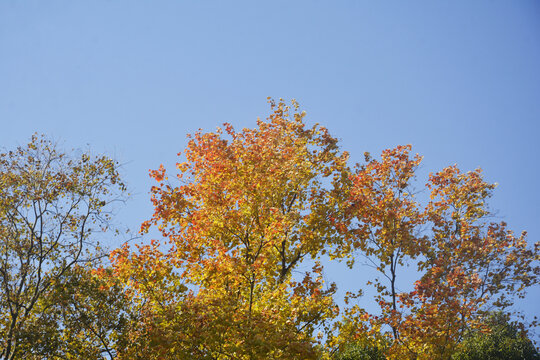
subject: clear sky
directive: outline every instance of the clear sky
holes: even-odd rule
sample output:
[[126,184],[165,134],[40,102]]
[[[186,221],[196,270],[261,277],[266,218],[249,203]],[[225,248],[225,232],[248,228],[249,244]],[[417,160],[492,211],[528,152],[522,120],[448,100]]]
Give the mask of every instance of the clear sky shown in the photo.
[[[40,132],[62,141],[70,148],[85,148],[88,143],[94,151],[107,153],[125,164],[124,175],[134,196],[119,216],[124,224],[135,229],[151,215],[148,170],[162,163],[171,168],[186,143],[185,135],[201,128],[211,131],[226,120],[238,128],[255,126],[256,116],[265,117],[269,113],[266,97],[297,99],[308,115],[308,122],[324,124],[352,156],[352,162],[362,161],[365,150],[377,155],[384,148],[411,143],[414,151],[424,155],[423,175],[454,163],[466,171],[481,166],[488,181],[500,183],[491,202],[500,220],[507,221],[514,231],[528,230],[530,243],[540,240],[540,144],[540,2],[523,0],[462,1],[290,1],[167,1],[103,0],[81,1],[4,0],[0,4],[0,146],[8,149],[27,142],[32,133]],[[521,305],[530,316],[539,312],[540,291],[537,287]],[[329,278],[344,278],[338,269]]]

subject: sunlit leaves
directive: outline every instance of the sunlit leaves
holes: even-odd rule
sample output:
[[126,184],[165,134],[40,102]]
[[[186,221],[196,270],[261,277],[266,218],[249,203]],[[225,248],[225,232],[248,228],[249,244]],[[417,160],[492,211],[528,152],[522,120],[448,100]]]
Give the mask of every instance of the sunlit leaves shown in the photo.
[[[237,131],[229,124],[213,133],[198,132],[191,136],[184,152],[185,161],[177,164],[177,182],[172,182],[162,166],[149,174],[159,183],[151,189],[155,211],[153,218],[142,225],[142,232],[156,224],[169,243],[139,248],[138,254],[116,252],[113,259],[118,273],[126,273],[126,281],[133,284],[136,295],[153,302],[150,317],[156,317],[163,305],[155,296],[168,297],[171,290],[161,285],[154,286],[152,295],[142,287],[145,283],[163,283],[181,281],[198,289],[187,294],[182,303],[166,305],[172,320],[158,320],[194,333],[182,342],[175,338],[173,348],[200,358],[315,358],[317,353],[314,333],[324,319],[335,316],[332,296],[334,288],[323,284],[319,265],[303,276],[293,276],[293,271],[307,258],[317,258],[340,236],[329,219],[338,207],[337,192],[330,186],[344,175],[347,155],[340,152],[334,139],[320,126],[306,127],[303,120],[305,115],[294,101],[292,108],[281,102],[271,102],[272,113],[266,121],[259,120],[256,128]],[[190,318],[193,308],[201,310],[194,318]],[[187,323],[200,324],[193,329]],[[181,314],[186,314],[188,320],[182,320]]]
[[[358,167],[350,185],[347,211],[342,219],[348,240],[338,253],[341,257],[365,256],[368,264],[381,273],[384,278],[371,281],[378,293],[376,299],[381,309],[380,314],[369,314],[356,306],[345,310],[346,317],[338,327],[342,332],[340,341],[345,342],[355,333],[349,324],[356,324],[358,331],[374,341],[391,338],[385,354],[391,359],[446,359],[450,357],[466,331],[477,328],[487,310],[494,308],[506,309],[511,306],[516,296],[522,297],[526,288],[538,283],[539,268],[534,262],[538,257],[538,249],[528,248],[524,233],[518,237],[508,230],[506,224],[490,222],[491,214],[486,203],[496,185],[485,182],[480,170],[463,173],[454,165],[430,175],[426,188],[431,196],[424,206],[416,199],[412,182],[421,160],[420,156],[409,157],[410,146],[399,146],[394,149],[383,151],[380,162],[366,155],[366,165]],[[398,291],[399,270],[406,264],[414,266],[421,278],[415,282],[413,291]]]
[[[337,140],[319,125],[308,127],[297,103],[271,102],[271,115],[252,129],[235,130],[229,123],[213,132],[199,131],[190,136],[175,171],[161,165],[149,173],[155,182],[150,193],[155,212],[141,227],[141,232],[158,231],[162,239],[121,247],[110,253],[111,267],[95,267],[94,256],[102,253],[92,235],[109,229],[110,205],[124,189],[114,161],[87,153],[75,159],[61,152],[50,142],[35,136],[28,146],[0,155],[0,340],[3,359],[24,358],[213,359],[318,359],[372,357],[394,359],[450,359],[467,336],[489,331],[485,318],[496,308],[511,313],[514,299],[525,295],[526,289],[538,283],[538,247],[528,248],[525,232],[516,236],[504,222],[495,222],[487,204],[496,186],[485,181],[480,170],[464,172],[454,165],[430,175],[425,186],[416,178],[422,159],[409,145],[384,150],[379,160],[365,153],[365,164],[348,167],[348,154],[339,149]],[[364,283],[345,295],[345,308],[338,311],[335,284],[325,282],[323,263],[346,260],[353,278],[367,265],[378,273],[366,283],[376,291],[377,311],[367,311]]]
[[[125,189],[117,170],[119,164],[104,156],[96,156],[86,153],[77,158],[60,151],[56,145],[45,138],[34,135],[28,145],[0,155],[0,357],[7,359],[22,357],[25,352],[22,338],[29,333],[28,327],[33,327],[34,335],[40,333],[47,337],[48,327],[56,325],[54,321],[38,320],[40,312],[47,311],[44,301],[56,283],[61,282],[74,265],[84,259],[91,259],[103,253],[96,241],[92,241],[92,234],[100,233],[108,229],[111,212],[110,203],[119,199]],[[37,323],[45,328],[36,329]]]

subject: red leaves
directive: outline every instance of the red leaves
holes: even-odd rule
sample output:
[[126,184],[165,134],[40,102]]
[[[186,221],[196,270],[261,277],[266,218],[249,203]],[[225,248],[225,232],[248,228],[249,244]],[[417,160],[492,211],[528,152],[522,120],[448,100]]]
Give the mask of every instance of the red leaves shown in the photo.
[[144,287],[150,278],[160,282],[181,281],[196,286],[198,291],[193,298],[193,304],[202,304],[205,312],[204,343],[213,358],[225,348],[232,354],[251,354],[249,358],[265,358],[288,352],[295,358],[312,358],[316,356],[314,329],[327,318],[335,316],[332,295],[335,289],[332,285],[325,291],[320,273],[322,269],[317,267],[299,284],[294,281],[292,274],[306,256],[318,257],[338,236],[329,219],[339,206],[336,196],[344,196],[331,185],[323,185],[321,177],[339,178],[346,170],[346,155],[340,153],[333,138],[320,126],[306,128],[303,123],[304,113],[297,112],[297,104],[293,103],[294,110],[280,102],[271,104],[273,112],[266,121],[259,120],[257,128],[237,131],[229,124],[213,133],[195,132],[183,153],[185,161],[177,164],[180,185],[174,187],[166,183],[166,172],[163,166],[149,173],[159,184],[151,188],[154,216],[142,224],[141,231],[146,232],[155,224],[172,246],[168,250],[154,244],[140,247],[137,254],[130,254],[123,250],[114,254],[113,261],[119,272],[144,297],[148,297],[152,313],[161,312],[159,303],[152,303],[152,299],[164,297],[170,289],[160,285],[150,291]]
[[161,164],[158,170],[150,170],[149,172],[151,177],[153,177],[156,181],[160,182],[164,180],[166,178],[165,173],[165,169],[162,164]]
[[[292,276],[306,258],[318,259],[326,253],[335,258],[346,258],[351,267],[358,253],[367,258],[369,264],[383,276],[370,282],[377,292],[378,314],[369,314],[357,305],[345,310],[345,318],[336,327],[349,339],[356,337],[388,345],[388,358],[448,359],[465,329],[475,326],[483,311],[490,306],[508,307],[508,295],[517,294],[538,281],[538,268],[532,264],[538,250],[528,250],[524,236],[516,237],[502,224],[488,223],[489,213],[486,203],[495,186],[484,181],[480,170],[463,173],[454,165],[430,176],[426,187],[431,197],[424,205],[416,198],[415,177],[423,157],[411,154],[411,145],[384,150],[379,161],[366,154],[366,163],[351,170],[347,165],[348,154],[339,151],[336,140],[321,126],[306,127],[295,102],[292,107],[271,101],[272,113],[266,121],[258,120],[256,128],[236,131],[230,123],[212,133],[197,132],[192,136],[184,152],[185,161],[177,163],[179,186],[168,185],[164,167],[149,172],[158,183],[151,188],[154,216],[141,225],[141,232],[147,232],[151,226],[157,226],[170,247],[154,242],[131,254],[126,247],[113,253],[112,259],[119,277],[135,290],[132,296],[144,304],[145,324],[163,348],[183,349],[185,357],[221,357],[225,352],[235,358],[266,358],[273,357],[314,358],[318,357],[314,330],[338,314],[333,302],[334,285],[324,286],[320,263],[303,276]],[[402,287],[402,270],[408,263],[415,267],[420,278]],[[198,291],[187,292],[186,284]]]
[[[463,174],[455,165],[429,176],[427,187],[431,200],[424,207],[415,199],[411,184],[421,160],[419,155],[410,158],[410,145],[382,151],[381,160],[376,160],[366,153],[366,165],[356,167],[356,172],[350,175],[344,213],[331,219],[332,223],[347,240],[336,252],[339,256],[353,257],[351,252],[360,250],[371,265],[384,275],[385,279],[371,282],[378,292],[377,301],[381,309],[381,316],[369,316],[369,323],[375,334],[386,325],[392,329],[393,344],[387,355],[391,358],[445,358],[450,354],[465,330],[479,323],[478,318],[487,308],[494,306],[505,308],[509,306],[512,295],[522,296],[524,289],[538,281],[539,267],[533,266],[534,250],[528,250],[524,237],[517,238],[502,224],[488,223],[490,214],[486,203],[496,185],[484,182],[480,169]],[[415,264],[421,278],[414,283],[414,291],[398,293],[399,271],[404,263]]]

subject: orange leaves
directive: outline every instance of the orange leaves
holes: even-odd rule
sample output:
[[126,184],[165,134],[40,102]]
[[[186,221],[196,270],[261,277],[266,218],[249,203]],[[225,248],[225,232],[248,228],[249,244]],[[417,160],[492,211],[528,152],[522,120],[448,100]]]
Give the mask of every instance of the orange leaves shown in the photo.
[[346,154],[341,154],[327,130],[317,125],[308,129],[303,122],[305,113],[299,111],[295,102],[291,108],[282,102],[271,102],[272,112],[266,121],[258,120],[256,128],[236,131],[230,123],[212,133],[196,132],[191,138],[183,154],[186,160],[177,164],[179,184],[175,186],[165,182],[166,172],[163,166],[149,173],[158,182],[151,190],[154,213],[152,218],[141,225],[141,232],[147,232],[151,226],[157,226],[170,245],[169,249],[152,245],[139,248],[137,255],[120,250],[113,255],[113,262],[121,275],[145,298],[164,297],[169,288],[159,285],[150,292],[144,285],[153,281],[168,283],[173,277],[197,288],[190,305],[204,304],[206,322],[204,343],[212,357],[217,357],[222,348],[238,355],[233,358],[268,358],[280,353],[279,357],[312,358],[316,356],[314,329],[327,318],[335,316],[332,295],[335,290],[333,286],[324,289],[320,276],[321,268],[317,267],[299,283],[294,280],[293,272],[306,257],[317,257],[339,236],[328,218],[340,208],[338,197],[344,195],[322,178],[329,177],[337,184],[346,172]]
[[[385,349],[388,359],[448,359],[466,329],[474,326],[489,306],[509,306],[508,295],[522,294],[525,288],[537,282],[539,273],[533,262],[538,250],[528,250],[524,236],[516,237],[503,224],[489,224],[486,203],[495,186],[484,181],[480,170],[463,173],[454,165],[429,176],[427,187],[431,197],[423,205],[416,197],[415,179],[423,157],[412,154],[410,145],[384,150],[378,160],[366,153],[366,163],[351,170],[347,165],[348,154],[339,150],[336,140],[320,125],[309,127],[304,124],[305,112],[298,112],[298,103],[269,102],[273,111],[266,120],[258,120],[256,128],[237,130],[229,123],[211,133],[198,132],[191,136],[181,162],[176,165],[178,183],[168,182],[164,167],[149,172],[157,182],[151,191],[154,215],[140,226],[143,233],[155,225],[167,242],[139,247],[135,254],[124,248],[113,253],[112,259],[119,278],[132,290],[131,295],[140,308],[144,332],[136,336],[138,344],[152,344],[161,358],[169,357],[168,349],[183,358],[247,359],[280,358],[321,358],[321,336],[314,333],[321,327],[327,332],[328,346],[338,346],[352,339]],[[369,282],[377,292],[378,313],[368,313],[357,304],[345,309],[343,319],[333,327],[340,335],[331,334],[329,321],[339,314],[333,298],[336,288],[323,282],[323,270],[318,261],[327,253],[333,259],[347,258],[349,266],[360,255],[382,276]],[[403,286],[401,273],[408,264],[416,269],[419,279]],[[310,257],[316,264],[311,271],[300,275],[298,269]],[[134,351],[133,357],[145,357]],[[359,297],[348,294],[347,300]]]
[[466,173],[461,173],[459,169],[455,166],[444,168],[441,172],[435,174],[431,174],[427,186],[431,191],[431,198],[432,200],[428,206],[428,210],[432,219],[436,221],[441,214],[452,209],[451,218],[456,219],[463,220],[467,223],[472,223],[477,220],[488,214],[486,209],[485,202],[491,196],[492,191],[497,185],[484,182],[481,175],[481,169]]
[[153,177],[156,181],[160,182],[164,180],[166,178],[165,173],[165,169],[162,164],[161,164],[158,170],[150,170],[149,172],[151,177]]
[[[409,160],[410,145],[396,147],[395,149],[383,151],[381,162],[367,157],[369,161],[367,165],[358,168],[354,176],[349,201],[351,205],[349,212],[359,220],[359,231],[364,233],[363,237],[369,237],[371,233],[381,241],[387,241],[389,246],[399,246],[401,242],[405,247],[409,243],[408,238],[412,236],[411,232],[415,226],[419,225],[424,221],[412,194],[409,182],[414,176],[414,172],[421,162],[421,158],[418,154]],[[410,248],[413,254],[415,249]],[[368,248],[364,245],[364,251]],[[362,236],[360,232],[356,234]]]
[[[463,173],[454,165],[430,176],[426,187],[430,192],[430,201],[424,207],[415,199],[412,182],[421,160],[419,154],[411,158],[410,145],[382,151],[381,160],[375,160],[366,152],[366,164],[358,167],[344,187],[347,194],[343,213],[339,213],[330,220],[346,240],[336,251],[334,255],[351,257],[354,250],[367,257],[369,264],[385,277],[381,280],[370,281],[379,294],[376,298],[382,314],[358,318],[355,312],[346,311],[345,323],[361,321],[375,332],[370,333],[376,338],[378,329],[390,328],[391,332],[387,333],[393,340],[386,354],[389,358],[440,359],[448,358],[466,329],[474,326],[487,308],[495,306],[505,308],[511,304],[512,295],[522,296],[527,287],[538,282],[540,270],[533,262],[538,250],[528,250],[523,236],[518,238],[506,229],[506,223],[496,224],[487,222],[490,214],[486,204],[495,186],[484,181],[480,170]],[[398,292],[399,272],[407,262],[415,264],[421,278],[415,282],[413,291]]]
[[[267,122],[258,121],[259,129],[244,129],[237,133],[230,124],[225,124],[225,132],[229,138],[225,140],[221,129],[214,133],[195,133],[184,152],[187,161],[179,165],[179,176],[186,184],[173,188],[161,184],[153,188],[152,195],[155,206],[155,213],[152,221],[143,223],[142,230],[147,230],[150,225],[161,223],[161,230],[179,249],[195,242],[208,249],[210,257],[221,245],[228,249],[242,249],[243,255],[250,263],[254,263],[254,258],[269,251],[268,259],[281,262],[283,277],[289,272],[291,267],[305,254],[299,253],[297,249],[306,249],[314,254],[322,247],[322,243],[299,247],[300,236],[307,240],[319,241],[329,238],[322,233],[334,231],[328,222],[330,193],[321,187],[318,177],[335,173],[339,166],[343,166],[333,140],[325,129],[318,127],[306,130],[302,122],[304,114],[294,113],[293,120],[289,119],[290,108],[281,102],[271,104],[274,110]],[[165,170],[161,168],[150,173],[160,182],[164,177]],[[268,272],[273,267],[272,262],[268,262]],[[188,273],[192,265],[186,264]]]

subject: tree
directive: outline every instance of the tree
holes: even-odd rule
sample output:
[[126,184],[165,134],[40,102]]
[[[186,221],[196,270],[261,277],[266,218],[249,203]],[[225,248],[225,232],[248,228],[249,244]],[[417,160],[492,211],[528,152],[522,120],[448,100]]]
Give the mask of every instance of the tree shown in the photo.
[[[258,127],[237,132],[229,124],[213,133],[196,132],[184,153],[187,161],[177,164],[179,186],[171,183],[163,166],[150,174],[159,184],[151,189],[155,211],[153,218],[142,225],[142,232],[156,225],[167,242],[153,241],[133,252],[127,246],[114,252],[112,259],[116,275],[125,285],[141,316],[128,348],[120,353],[123,358],[172,358],[176,356],[206,359],[313,358],[352,353],[396,359],[450,359],[466,333],[480,327],[487,312],[494,308],[509,309],[515,295],[523,296],[526,289],[538,282],[538,245],[529,249],[524,235],[515,236],[504,223],[491,223],[487,202],[495,186],[484,181],[480,170],[464,173],[452,165],[430,176],[426,188],[431,198],[424,205],[415,197],[414,182],[422,157],[410,155],[411,145],[384,150],[380,161],[366,154],[366,164],[351,170],[347,165],[347,154],[339,151],[336,141],[319,125],[306,129],[296,104],[292,118],[288,105],[271,103],[273,111],[267,122],[258,120]],[[350,267],[359,253],[385,278],[370,280],[376,289],[380,313],[369,313],[357,305],[345,309],[342,320],[330,326],[336,315],[333,300],[334,287],[323,288],[321,258],[324,253],[332,258],[347,259]],[[420,277],[411,292],[400,291],[398,286],[399,272],[406,265],[414,266]],[[315,260],[313,270],[302,278],[293,272],[308,258]],[[315,335],[316,327],[327,329],[327,348],[324,352]]]
[[508,316],[500,312],[489,314],[483,324],[485,328],[481,330],[470,331],[466,334],[464,339],[460,344],[456,352],[452,357],[453,360],[534,360],[540,359],[540,355],[535,347],[524,331],[519,329],[518,325],[509,321]]
[[466,332],[479,327],[487,311],[493,309],[508,310],[516,297],[523,297],[527,288],[538,283],[540,268],[534,263],[538,258],[538,242],[533,249],[528,248],[524,232],[518,237],[509,230],[504,222],[496,223],[489,221],[491,215],[487,206],[487,201],[496,185],[485,182],[479,170],[463,173],[455,166],[450,166],[435,174],[430,175],[428,186],[431,192],[431,199],[425,210],[431,224],[429,245],[424,252],[425,260],[418,264],[423,276],[415,284],[415,290],[401,297],[401,302],[410,312],[402,322],[407,338],[402,341],[407,343],[410,350],[418,352],[417,357],[446,359],[450,357]]
[[55,321],[46,320],[51,298],[57,284],[65,283],[67,278],[77,273],[75,265],[90,261],[102,253],[98,243],[94,239],[94,235],[106,230],[109,226],[111,202],[120,199],[125,189],[118,172],[118,164],[105,156],[96,157],[86,152],[76,159],[58,150],[55,144],[45,138],[34,135],[28,146],[0,154],[0,357],[7,360],[30,356],[25,339],[34,338],[39,333],[48,336],[47,329],[36,329],[37,325],[56,326]]
[[[504,309],[512,305],[514,296],[523,296],[526,288],[538,283],[539,267],[533,263],[538,256],[538,243],[534,249],[528,249],[524,234],[518,237],[508,230],[505,223],[493,223],[488,221],[491,216],[486,204],[495,186],[484,181],[479,170],[463,173],[454,165],[430,176],[427,186],[432,199],[424,207],[414,198],[410,183],[421,160],[419,156],[409,157],[410,145],[383,151],[381,162],[367,157],[367,165],[358,167],[352,178],[346,213],[335,222],[345,231],[347,243],[336,251],[336,256],[352,256],[357,248],[385,278],[387,282],[373,281],[378,294],[377,300],[381,308],[381,314],[369,314],[357,306],[346,310],[345,321],[339,327],[347,337],[356,329],[382,339],[378,341],[391,341],[386,354],[389,358],[432,359],[449,359],[466,331],[478,327],[486,311],[494,307]],[[414,290],[409,292],[396,292],[397,268],[407,263],[415,265],[421,277],[414,285]]]
[[[163,166],[149,172],[157,184],[151,188],[154,215],[140,227],[143,234],[156,226],[163,238],[131,247],[126,244],[110,253],[111,268],[96,260],[103,254],[95,235],[108,229],[112,202],[121,199],[125,189],[118,173],[118,164],[108,158],[82,154],[79,158],[69,157],[48,140],[35,136],[27,146],[0,155],[0,358],[51,359],[287,359],[476,359],[480,353],[500,358],[523,356],[533,359],[539,357],[522,330],[492,309],[510,314],[514,296],[523,297],[527,288],[538,283],[540,269],[537,265],[540,243],[529,249],[524,232],[518,237],[503,222],[494,224],[487,203],[496,186],[485,181],[480,170],[463,173],[454,165],[430,175],[424,191],[430,198],[419,202],[414,181],[423,157],[411,154],[411,145],[384,150],[379,161],[366,153],[366,164],[347,167],[348,156],[323,126],[306,127],[297,103],[270,102],[272,112],[266,121],[258,120],[256,128],[237,131],[229,123],[211,133],[197,132],[191,137],[172,180]],[[358,304],[346,308],[338,322],[338,308],[334,301],[336,286],[324,282],[323,256],[346,261],[353,270],[360,254],[381,276],[368,282],[375,287],[380,311],[369,313]],[[414,268],[419,278],[404,291],[400,290],[405,265]],[[346,294],[346,302],[361,295],[364,286],[359,286],[357,294]],[[499,342],[512,349],[509,353]]]
[[110,269],[94,268],[96,264],[84,264],[71,267],[36,304],[36,316],[29,320],[25,332],[21,334],[19,352],[29,359],[112,359],[116,358],[117,349],[125,344],[124,334],[128,332],[131,318],[130,307],[122,287],[112,276]]
[[383,353],[383,351],[376,347],[367,346],[359,344],[356,344],[348,346],[343,350],[338,353],[335,357],[336,360],[387,360]]
[[[168,241],[169,251],[163,251],[164,244],[157,241],[139,248],[139,253],[132,253],[126,247],[114,253],[113,262],[118,275],[132,288],[147,318],[142,336],[147,339],[159,339],[159,344],[154,343],[149,356],[166,358],[182,354],[186,357],[217,359],[310,359],[319,356],[315,331],[326,319],[334,317],[333,284],[325,288],[322,278],[322,266],[316,262],[311,271],[302,276],[292,274],[306,258],[316,259],[341,237],[329,221],[339,205],[342,194],[336,185],[346,174],[347,153],[340,153],[335,141],[323,127],[306,128],[296,102],[291,108],[282,102],[271,102],[272,112],[267,121],[258,120],[258,127],[237,132],[229,124],[213,133],[196,133],[190,140],[184,154],[187,161],[177,164],[179,185],[171,184],[163,167],[150,173],[159,184],[151,189],[155,211],[153,218],[142,226],[143,231],[156,224]],[[149,286],[148,281],[161,283],[156,287]]]
[[[399,339],[398,318],[398,303],[397,278],[399,266],[404,266],[407,259],[414,259],[420,255],[426,239],[420,235],[419,229],[425,222],[425,218],[414,198],[414,192],[410,184],[422,159],[419,155],[409,158],[411,145],[383,151],[381,161],[373,159],[367,152],[365,156],[367,164],[357,168],[355,173],[351,174],[352,182],[348,200],[349,205],[345,220],[347,221],[347,235],[350,245],[338,249],[338,253],[343,251],[346,256],[352,256],[351,249],[360,249],[370,266],[374,267],[388,280],[389,288],[385,282],[376,279],[369,283],[375,285],[379,294],[376,299],[381,307],[383,322],[390,325],[394,340]],[[355,264],[353,257],[348,266]]]

